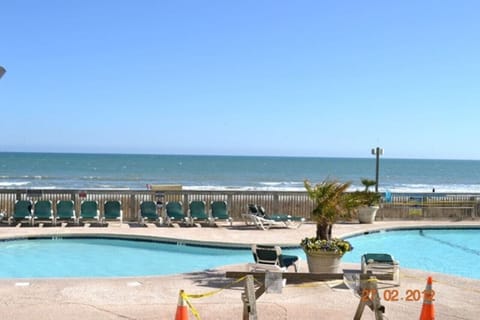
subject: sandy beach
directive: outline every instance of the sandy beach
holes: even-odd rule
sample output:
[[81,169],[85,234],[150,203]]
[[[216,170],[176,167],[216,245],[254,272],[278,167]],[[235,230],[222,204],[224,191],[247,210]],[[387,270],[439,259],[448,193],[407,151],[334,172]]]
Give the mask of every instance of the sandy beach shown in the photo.
[[[243,291],[243,283],[233,284],[234,279],[225,278],[225,271],[246,270],[243,265],[221,266],[214,270],[168,276],[80,279],[0,279],[0,313],[3,319],[84,319],[174,319],[180,289],[184,289],[187,294],[206,294],[218,290],[214,295],[190,300],[202,319],[241,319],[243,307],[240,296]],[[186,241],[207,241],[226,244],[241,245],[256,243],[275,243],[283,245],[296,245],[301,237],[314,234],[315,224],[306,224],[298,229],[274,228],[264,232],[238,224],[231,228],[222,227],[218,228],[130,228],[126,225],[103,228],[62,227],[54,228],[1,228],[0,237],[5,238],[49,234],[84,234],[137,235],[147,237],[160,237],[164,239],[182,239]],[[424,291],[428,275],[434,278],[433,288],[436,292],[435,305],[437,319],[477,319],[480,297],[480,280],[469,279],[417,270],[401,268],[401,285],[397,287],[379,283],[381,291],[389,290],[398,294],[398,301],[382,301],[387,319],[414,319],[419,317],[423,301],[407,301],[409,292],[416,290]],[[257,301],[259,319],[352,319],[360,299],[340,280],[323,282],[293,283],[285,286],[280,294],[263,294]],[[480,221],[447,222],[443,221],[403,221],[399,222],[377,222],[371,225],[351,224],[337,224],[334,231],[337,237],[369,230],[410,226],[414,227],[431,225],[440,226],[480,226]],[[360,264],[342,264],[343,269],[360,269]],[[373,313],[367,308],[364,312],[364,319],[374,319]],[[301,261],[300,271],[307,272],[306,261]],[[191,313],[189,319],[195,319]]]

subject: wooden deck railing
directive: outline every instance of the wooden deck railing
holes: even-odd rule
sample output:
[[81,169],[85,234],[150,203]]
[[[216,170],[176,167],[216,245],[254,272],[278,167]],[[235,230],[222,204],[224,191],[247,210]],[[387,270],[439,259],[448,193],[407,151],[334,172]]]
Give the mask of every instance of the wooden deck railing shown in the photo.
[[[266,191],[195,191],[188,190],[170,191],[97,189],[93,190],[47,189],[43,190],[35,189],[0,189],[0,210],[12,214],[16,200],[51,200],[54,206],[57,200],[74,200],[75,208],[79,213],[81,200],[95,200],[99,202],[101,213],[103,209],[103,203],[108,200],[121,200],[125,221],[138,221],[139,206],[142,201],[155,201],[160,200],[164,203],[170,201],[182,201],[185,213],[188,209],[188,202],[194,200],[204,200],[209,211],[211,201],[222,200],[227,201],[230,214],[236,220],[241,219],[241,214],[247,211],[247,205],[251,203],[261,205],[266,209],[267,213],[285,213],[310,219],[310,213],[313,208],[313,203],[308,197],[306,192]],[[389,202],[383,202],[377,216],[377,220],[388,219],[421,219],[425,218],[440,219],[459,218],[457,219],[477,218],[480,207],[480,194],[416,194],[394,193]]]

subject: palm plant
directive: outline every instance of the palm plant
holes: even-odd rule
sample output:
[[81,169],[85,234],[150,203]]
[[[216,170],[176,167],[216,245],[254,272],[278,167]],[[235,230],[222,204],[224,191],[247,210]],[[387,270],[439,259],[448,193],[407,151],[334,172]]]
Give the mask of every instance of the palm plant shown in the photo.
[[308,197],[314,201],[314,208],[312,212],[312,219],[316,221],[317,226],[316,231],[316,240],[332,240],[332,230],[334,223],[343,218],[350,218],[355,209],[359,206],[359,203],[354,195],[345,191],[352,185],[348,182],[344,183],[334,180],[329,180],[327,179],[313,186],[308,180],[305,180],[304,185],[307,191]]

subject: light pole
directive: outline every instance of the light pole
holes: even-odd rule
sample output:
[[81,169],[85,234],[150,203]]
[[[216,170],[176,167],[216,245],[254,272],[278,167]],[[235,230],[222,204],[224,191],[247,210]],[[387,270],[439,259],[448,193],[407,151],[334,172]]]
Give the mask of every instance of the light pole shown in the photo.
[[5,68],[4,69],[1,65],[0,67],[0,78],[2,78],[2,77],[6,71]]
[[372,155],[376,155],[376,170],[375,183],[376,181],[375,188],[375,192],[378,192],[379,178],[379,161],[380,155],[383,155],[383,149],[379,147],[372,148],[372,150],[371,151]]

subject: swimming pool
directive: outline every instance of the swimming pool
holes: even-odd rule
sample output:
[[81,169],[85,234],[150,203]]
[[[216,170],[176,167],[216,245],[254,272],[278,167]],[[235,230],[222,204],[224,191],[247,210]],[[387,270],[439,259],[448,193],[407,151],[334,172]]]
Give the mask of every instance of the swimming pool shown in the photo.
[[422,229],[382,231],[346,238],[353,244],[354,250],[345,254],[342,261],[359,263],[363,254],[367,252],[379,252],[392,254],[400,263],[400,267],[426,270],[465,277],[480,279],[480,229],[429,229]]
[[[250,249],[219,248],[147,241],[106,238],[41,238],[6,241],[0,242],[0,278],[56,278],[79,277],[113,277],[163,275],[201,271],[224,265],[252,262],[253,258]],[[284,249],[285,253],[300,251]]]
[[[139,239],[117,239],[105,237],[53,238],[49,237],[0,241],[0,278],[33,278],[110,277],[166,275],[193,272],[216,268],[224,265],[248,263],[253,261],[250,249],[229,248],[158,242]],[[359,263],[363,254],[367,252],[383,252],[392,254],[400,263],[400,267],[427,270],[466,277],[480,279],[480,234],[480,229],[412,229],[374,232],[346,238],[352,243],[354,250],[343,256],[343,262]],[[299,249],[282,249],[285,254],[297,255],[306,260],[303,250]]]

